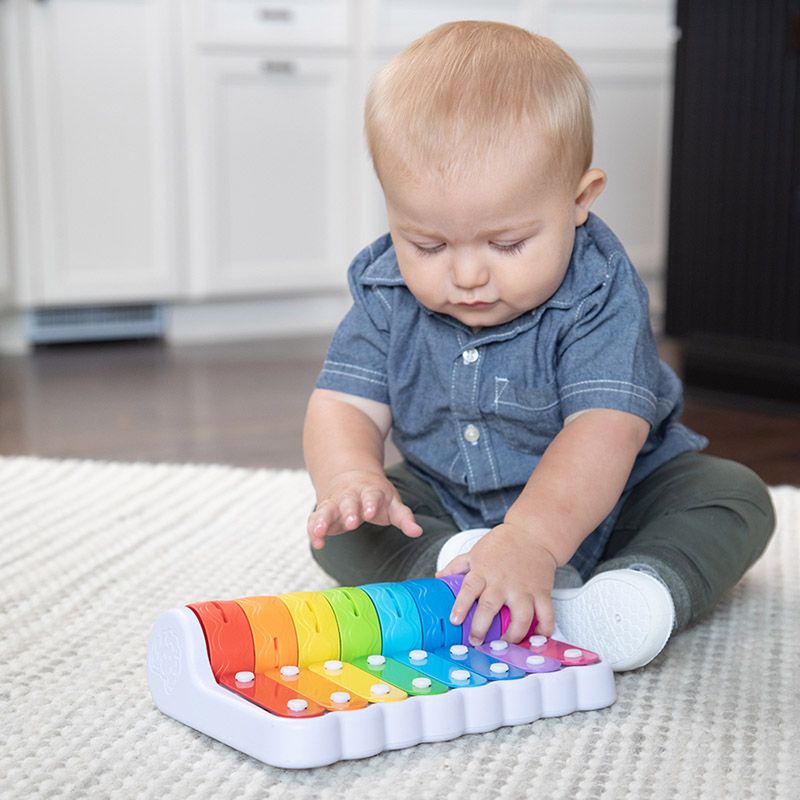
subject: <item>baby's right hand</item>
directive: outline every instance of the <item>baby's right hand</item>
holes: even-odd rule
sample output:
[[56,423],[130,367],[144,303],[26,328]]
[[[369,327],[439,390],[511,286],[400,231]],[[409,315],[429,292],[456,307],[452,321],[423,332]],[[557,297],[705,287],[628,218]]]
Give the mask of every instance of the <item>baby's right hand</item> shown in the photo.
[[383,474],[364,470],[352,470],[338,474],[325,491],[319,493],[317,507],[309,517],[307,528],[312,548],[321,550],[325,544],[325,537],[335,535],[355,529],[365,521],[379,525],[393,525],[412,538],[422,535],[422,529],[416,522],[412,511],[402,500],[396,489]]

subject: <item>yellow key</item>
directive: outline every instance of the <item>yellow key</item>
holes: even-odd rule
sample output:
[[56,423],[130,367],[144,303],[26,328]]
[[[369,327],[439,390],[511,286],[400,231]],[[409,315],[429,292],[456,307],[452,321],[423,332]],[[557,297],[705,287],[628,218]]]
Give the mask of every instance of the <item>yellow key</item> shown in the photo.
[[351,664],[337,660],[330,660],[309,665],[308,669],[333,681],[355,695],[371,703],[394,702],[406,699],[408,696],[406,692],[382,681],[378,678],[355,667]]
[[341,658],[339,632],[334,613],[330,604],[320,592],[297,592],[278,595],[279,599],[288,607],[296,631],[298,648],[297,665],[303,667],[315,662]]

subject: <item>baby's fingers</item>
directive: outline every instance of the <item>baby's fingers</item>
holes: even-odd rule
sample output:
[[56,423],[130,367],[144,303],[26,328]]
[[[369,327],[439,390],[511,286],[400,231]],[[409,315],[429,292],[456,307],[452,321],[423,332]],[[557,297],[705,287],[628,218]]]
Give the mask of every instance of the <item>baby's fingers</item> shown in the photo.
[[362,520],[362,512],[360,495],[353,493],[348,493],[341,497],[338,505],[339,517],[345,530],[353,530],[361,524]]
[[311,541],[311,546],[315,549],[323,549],[325,537],[339,534],[357,527],[362,522],[360,500],[358,495],[348,493],[337,499],[328,499],[321,501],[314,512],[310,515],[307,528]]
[[[549,594],[543,594],[535,598],[535,615],[538,621],[536,633],[550,637],[554,631],[555,623],[555,616],[552,602]],[[525,630],[520,636],[520,638],[525,635]]]
[[494,619],[499,612],[503,604],[502,598],[486,590],[479,597],[475,612],[472,619],[469,634],[469,643],[473,646],[477,646],[483,643]]
[[338,508],[335,503],[328,501],[323,501],[309,517],[307,528],[312,548],[317,549],[323,549],[326,535],[334,534],[333,526],[338,518]]
[[[468,572],[464,579],[454,602],[450,616],[450,620],[453,625],[458,625],[462,624],[468,613],[486,585],[485,580],[475,572]],[[458,560],[454,559],[448,566],[448,568]],[[457,558],[463,558],[466,556],[460,556]]]
[[503,636],[504,639],[512,643],[520,642],[529,630],[534,617],[534,606],[533,599],[528,596],[517,600],[508,602],[508,606],[511,618],[511,621]]
[[386,501],[385,495],[380,489],[374,488],[368,488],[361,491],[361,504],[364,520],[381,524],[382,509]]
[[424,530],[416,522],[413,513],[409,507],[403,503],[399,498],[394,498],[389,505],[389,520],[391,524],[398,528],[407,536],[414,538],[420,536]]

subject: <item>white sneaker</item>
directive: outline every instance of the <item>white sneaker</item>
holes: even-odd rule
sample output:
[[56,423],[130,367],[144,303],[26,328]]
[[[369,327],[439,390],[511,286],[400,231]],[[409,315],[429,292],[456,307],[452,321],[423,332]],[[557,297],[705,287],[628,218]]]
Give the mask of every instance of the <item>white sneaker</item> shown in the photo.
[[643,572],[631,569],[620,569],[599,573],[580,588],[554,589],[552,595],[557,628],[567,642],[585,647],[599,654],[616,671],[632,670],[647,664],[663,649],[671,634],[675,617],[674,603],[666,586],[658,579]]
[[476,528],[462,531],[450,537],[440,549],[437,560],[436,569],[438,571],[442,569],[453,559],[459,555],[469,552],[475,543],[491,530],[490,528]]

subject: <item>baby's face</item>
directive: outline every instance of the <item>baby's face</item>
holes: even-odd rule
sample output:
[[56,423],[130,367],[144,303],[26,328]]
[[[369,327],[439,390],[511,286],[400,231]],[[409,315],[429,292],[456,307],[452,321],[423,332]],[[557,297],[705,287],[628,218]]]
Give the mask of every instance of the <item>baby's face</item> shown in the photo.
[[605,177],[599,170],[589,170],[575,185],[556,180],[546,158],[538,158],[523,170],[513,158],[493,158],[474,176],[444,183],[433,178],[410,178],[384,174],[383,181],[389,225],[400,269],[409,291],[428,309],[450,315],[473,329],[503,324],[539,306],[557,291],[569,264],[576,226],[585,222],[591,202],[603,188]]

